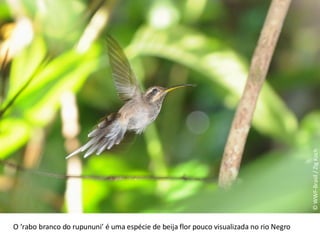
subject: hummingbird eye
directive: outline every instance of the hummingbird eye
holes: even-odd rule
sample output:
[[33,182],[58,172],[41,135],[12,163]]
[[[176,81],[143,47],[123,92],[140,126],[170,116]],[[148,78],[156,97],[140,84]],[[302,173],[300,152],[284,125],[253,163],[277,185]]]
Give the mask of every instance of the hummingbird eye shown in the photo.
[[158,87],[153,87],[149,89],[148,90],[146,93],[146,95],[150,97],[155,97],[153,96],[157,95],[158,92],[159,94],[160,89]]
[[152,95],[156,95],[159,91],[159,89],[157,88],[152,88],[150,94]]
[[161,98],[162,94],[160,94],[162,89],[161,87],[156,87],[158,86],[149,88],[146,92],[145,97],[149,102],[153,102],[159,100],[157,99]]

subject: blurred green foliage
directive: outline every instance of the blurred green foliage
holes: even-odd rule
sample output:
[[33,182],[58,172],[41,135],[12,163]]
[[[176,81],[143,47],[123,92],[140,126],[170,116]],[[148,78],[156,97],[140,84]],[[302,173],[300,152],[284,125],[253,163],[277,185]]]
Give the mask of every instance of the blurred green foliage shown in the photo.
[[[248,68],[270,1],[210,1],[206,0],[164,1],[110,1],[60,0],[42,1],[22,0],[15,3],[0,2],[1,48],[5,46],[7,26],[25,18],[32,23],[32,40],[14,56],[11,63],[1,73],[1,110],[5,109],[0,118],[0,158],[25,165],[28,145],[37,138],[42,141],[36,164],[31,167],[44,171],[62,174],[66,172],[66,152],[59,111],[62,94],[69,90],[77,94],[81,131],[79,137],[81,144],[87,140],[87,134],[101,117],[118,109],[122,103],[117,97],[109,69],[104,37],[108,33],[117,39],[124,48],[134,71],[144,87],[155,85],[168,86],[187,82],[197,84],[197,88],[178,91],[168,96],[164,103],[162,111],[154,124],[148,127],[145,133],[124,144],[122,149],[105,153],[82,161],[84,175],[177,176],[208,177],[217,178],[221,156],[235,109],[245,83]],[[315,48],[318,37],[312,21],[302,18],[298,21],[292,16],[299,10],[304,17],[310,9],[306,3],[304,8],[293,6],[290,11],[264,87],[260,96],[246,148],[238,182],[228,191],[218,189],[216,181],[161,181],[139,180],[109,181],[83,180],[82,191],[82,205],[85,212],[314,212],[314,191],[315,187],[314,168],[319,161],[320,141],[320,106],[317,94],[319,88],[319,47]],[[65,202],[66,180],[13,170],[0,165],[0,212],[68,212]],[[97,31],[97,39],[81,49],[81,40],[89,31],[95,31],[92,22],[101,27],[102,31]],[[304,31],[307,23],[308,43],[303,44],[300,34]],[[104,21],[98,13],[110,16]],[[21,41],[28,39],[26,34]]]

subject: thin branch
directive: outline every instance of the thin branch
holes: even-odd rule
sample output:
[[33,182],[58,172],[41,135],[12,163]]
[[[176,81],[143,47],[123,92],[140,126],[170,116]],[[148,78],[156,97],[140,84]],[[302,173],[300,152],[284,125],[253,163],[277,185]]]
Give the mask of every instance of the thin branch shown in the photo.
[[17,164],[7,161],[1,161],[0,159],[0,164],[7,166],[19,171],[27,172],[41,176],[54,178],[59,179],[87,179],[99,181],[111,181],[134,180],[146,180],[157,181],[161,180],[182,181],[190,181],[211,182],[215,182],[218,180],[214,177],[198,177],[182,176],[178,177],[172,176],[136,176],[114,175],[105,175],[107,176],[99,175],[68,175],[56,173],[49,172],[40,170],[30,169],[25,168]]
[[[9,62],[9,50],[8,48],[5,52],[3,59],[0,66],[0,82],[0,104],[2,104],[2,102],[5,98],[6,93],[7,81],[6,72],[6,68]],[[1,62],[1,58],[0,60]]]
[[32,74],[24,84],[16,93],[8,102],[4,107],[0,109],[0,118],[4,115],[7,110],[15,103],[17,99],[31,83],[34,79],[37,74],[39,74],[42,69],[48,64],[50,59],[48,57],[39,65],[38,66]]
[[234,117],[225,148],[219,175],[219,186],[224,188],[230,186],[237,177],[239,170],[245,145],[259,94],[265,80],[272,56],[290,4],[292,0],[273,0],[271,4],[256,48],[252,60],[245,88]]

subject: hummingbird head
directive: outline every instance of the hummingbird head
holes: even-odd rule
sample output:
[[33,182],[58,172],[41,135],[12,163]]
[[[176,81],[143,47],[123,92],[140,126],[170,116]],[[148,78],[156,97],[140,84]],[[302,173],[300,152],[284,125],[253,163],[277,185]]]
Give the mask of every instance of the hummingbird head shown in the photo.
[[162,103],[163,100],[167,94],[168,93],[174,90],[185,87],[193,87],[196,85],[190,84],[180,84],[182,85],[177,85],[172,87],[166,88],[158,86],[155,86],[148,88],[144,95],[147,102],[152,103]]

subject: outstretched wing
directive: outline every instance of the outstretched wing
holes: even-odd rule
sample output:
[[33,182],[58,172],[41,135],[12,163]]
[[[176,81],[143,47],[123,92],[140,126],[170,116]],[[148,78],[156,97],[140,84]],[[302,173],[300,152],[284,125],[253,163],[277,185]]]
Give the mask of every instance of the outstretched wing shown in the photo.
[[141,92],[136,79],[135,75],[130,66],[129,62],[122,49],[115,39],[108,35],[107,40],[109,60],[112,72],[113,79],[115,83],[116,89],[118,93],[120,98],[125,101],[129,100],[137,94],[141,94]]

